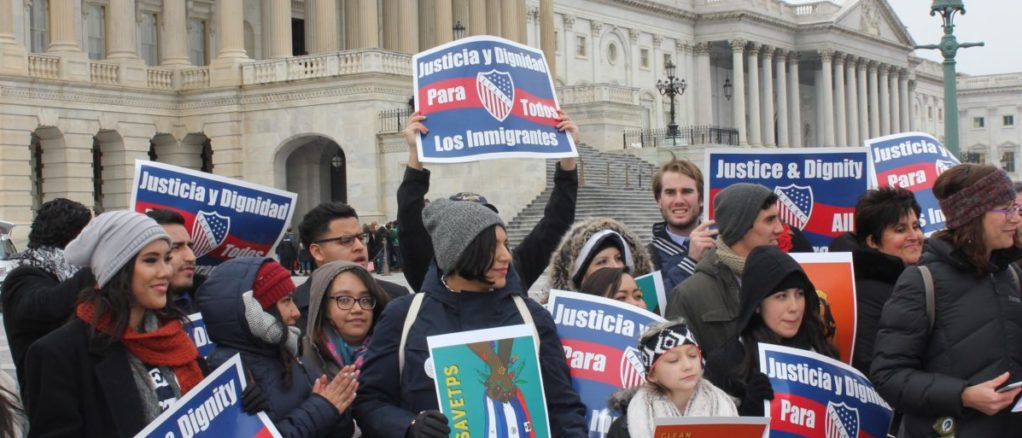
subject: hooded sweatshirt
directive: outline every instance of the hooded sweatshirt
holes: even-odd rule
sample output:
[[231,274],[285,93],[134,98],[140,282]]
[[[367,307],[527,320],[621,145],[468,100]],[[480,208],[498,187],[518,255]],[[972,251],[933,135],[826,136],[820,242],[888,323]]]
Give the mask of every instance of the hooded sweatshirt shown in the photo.
[[[319,342],[321,330],[325,328],[322,319],[322,303],[327,296],[330,285],[337,276],[344,272],[360,269],[364,269],[359,264],[343,261],[335,261],[319,267],[314,273],[311,279],[309,314],[306,329],[302,341],[303,358],[307,367],[312,371],[314,375],[325,374],[331,379],[340,371],[340,367],[332,360],[327,359],[330,353],[321,349]],[[372,313],[376,312],[375,308],[367,312]],[[359,306],[356,302],[353,306]],[[368,342],[368,338],[362,342]]]
[[[630,271],[631,275],[635,277],[647,274],[653,271],[653,266],[645,246],[641,244],[641,239],[623,224],[611,218],[595,218],[577,224],[565,235],[551,260],[549,271],[549,289],[570,290],[578,290],[572,281],[575,262],[589,238],[603,230],[611,230],[623,237],[631,253],[634,266]],[[585,270],[586,265],[580,269]]]

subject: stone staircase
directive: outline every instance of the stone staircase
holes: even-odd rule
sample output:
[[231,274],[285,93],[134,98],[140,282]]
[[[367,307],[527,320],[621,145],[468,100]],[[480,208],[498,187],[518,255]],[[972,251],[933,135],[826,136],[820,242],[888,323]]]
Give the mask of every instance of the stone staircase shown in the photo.
[[[658,167],[634,156],[622,153],[601,152],[592,147],[580,144],[578,148],[581,163],[580,184],[576,208],[576,222],[597,217],[610,217],[621,221],[646,242],[651,238],[651,225],[663,219],[653,199],[650,180]],[[552,182],[556,160],[547,160],[547,188],[534,200],[508,223],[508,237],[512,246],[517,245],[539,221],[552,191]]]

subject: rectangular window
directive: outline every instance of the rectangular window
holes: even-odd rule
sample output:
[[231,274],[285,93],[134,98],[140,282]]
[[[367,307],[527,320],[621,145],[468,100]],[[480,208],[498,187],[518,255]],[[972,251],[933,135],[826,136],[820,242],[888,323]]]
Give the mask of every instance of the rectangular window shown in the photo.
[[931,106],[927,106],[927,116],[928,120],[932,120],[933,118],[933,107]]
[[973,128],[981,128],[985,127],[985,119],[982,117],[974,117],[973,120]]
[[663,54],[663,64],[665,67],[668,63],[672,63],[672,55],[668,53],[664,53],[666,54]]
[[190,20],[188,27],[188,50],[190,63],[197,66],[208,65],[207,54],[207,50],[206,27],[205,22],[200,20]]
[[963,154],[963,162],[971,163],[976,164],[985,164],[986,159],[985,158],[985,154],[981,152],[967,152]]
[[554,33],[555,51],[555,53],[560,53],[560,44],[559,31],[555,30]]
[[1015,151],[1005,151],[1002,155],[1001,163],[1002,165],[1002,169],[1006,172],[1011,173],[1015,172]]
[[1012,115],[1002,115],[1003,126],[1007,127],[1011,127],[1014,126],[1014,116]]
[[142,15],[138,30],[139,51],[139,55],[147,65],[153,66],[158,64],[157,18],[156,14],[152,13],[146,13]]
[[587,39],[585,35],[576,36],[576,55],[579,57],[587,57]]
[[31,3],[30,18],[31,24],[30,28],[31,40],[31,51],[34,53],[41,53],[47,51],[49,42],[48,27],[49,22],[48,17],[48,0],[36,0]]
[[646,69],[650,68],[650,53],[649,49],[645,48],[640,48],[640,66]]
[[89,58],[95,60],[105,59],[105,10],[101,5],[89,4],[86,7],[86,14],[85,21],[87,36],[87,50]]

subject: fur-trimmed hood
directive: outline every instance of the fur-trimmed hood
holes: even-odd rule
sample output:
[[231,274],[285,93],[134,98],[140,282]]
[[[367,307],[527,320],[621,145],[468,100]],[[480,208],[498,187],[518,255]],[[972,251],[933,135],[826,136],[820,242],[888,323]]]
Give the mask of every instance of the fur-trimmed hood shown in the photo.
[[646,248],[637,235],[620,222],[611,218],[595,218],[576,223],[562,239],[558,248],[554,253],[550,263],[548,289],[577,290],[571,280],[574,263],[585,244],[597,232],[608,229],[614,231],[623,237],[630,250],[634,263],[634,268],[630,275],[639,276],[653,272],[652,263]]

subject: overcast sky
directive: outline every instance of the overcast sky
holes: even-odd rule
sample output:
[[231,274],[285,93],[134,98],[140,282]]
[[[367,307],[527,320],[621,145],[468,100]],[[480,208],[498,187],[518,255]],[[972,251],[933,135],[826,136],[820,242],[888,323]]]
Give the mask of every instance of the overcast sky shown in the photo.
[[[955,21],[956,25],[955,34],[960,42],[984,42],[986,46],[958,50],[957,61],[957,72],[973,75],[1022,72],[1022,1],[1014,0],[965,0],[966,16],[956,15]],[[908,30],[917,44],[938,44],[942,35],[940,15],[931,17],[928,12],[933,0],[887,0]],[[936,61],[943,61],[938,50],[917,50],[915,55]]]

